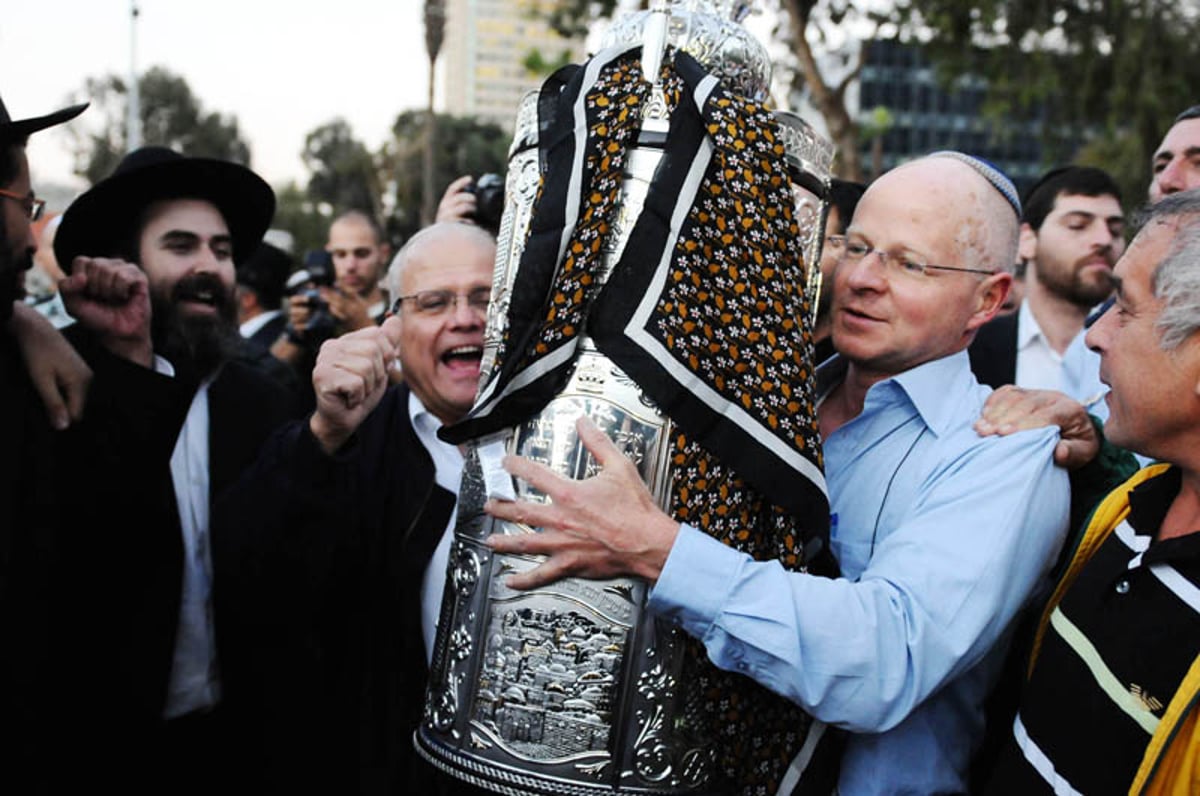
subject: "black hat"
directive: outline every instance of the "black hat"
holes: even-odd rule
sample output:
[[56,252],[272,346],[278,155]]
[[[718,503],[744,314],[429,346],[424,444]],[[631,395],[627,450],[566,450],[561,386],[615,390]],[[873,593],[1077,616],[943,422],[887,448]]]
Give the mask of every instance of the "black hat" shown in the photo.
[[155,201],[170,199],[202,199],[212,202],[222,214],[232,237],[234,263],[241,263],[254,252],[273,218],[275,207],[275,193],[262,178],[246,167],[224,160],[187,157],[165,147],[149,146],[133,151],[124,157],[112,175],[98,183],[77,198],[65,211],[54,242],[55,256],[61,267],[69,273],[75,256],[123,256],[144,209]]
[[88,107],[88,103],[78,104],[43,116],[13,121],[1,98],[0,100],[0,144],[23,139],[30,134],[67,121],[77,116]]
[[237,282],[255,290],[264,304],[277,307],[285,291],[286,282],[293,268],[292,256],[278,247],[264,241],[257,248],[254,253],[237,267]]

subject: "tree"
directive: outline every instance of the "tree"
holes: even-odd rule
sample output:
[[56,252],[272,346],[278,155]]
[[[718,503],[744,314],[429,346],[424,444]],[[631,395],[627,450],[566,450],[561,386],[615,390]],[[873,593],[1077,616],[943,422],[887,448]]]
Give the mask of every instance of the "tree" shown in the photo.
[[293,181],[276,189],[277,205],[272,227],[285,230],[292,234],[294,241],[294,250],[296,265],[300,265],[305,252],[316,249],[323,248],[327,240],[327,233],[332,215],[332,206],[312,200],[306,190]]
[[309,132],[306,137],[301,159],[311,175],[307,188],[309,198],[318,203],[323,202],[331,206],[335,212],[357,209],[377,216],[380,206],[381,185],[373,156],[364,144],[355,138],[348,122],[341,118],[337,118]]
[[1200,82],[1200,8],[1197,3],[1154,0],[1110,0],[1102,2],[987,0],[969,3],[958,0],[924,0],[919,4],[910,1],[902,11],[906,28],[925,35],[925,46],[945,74],[973,72],[990,78],[985,113],[999,121],[1019,114],[1040,113],[1050,161],[1088,160],[1117,175],[1128,197],[1143,197],[1149,178],[1149,156],[1176,113],[1195,101],[1195,88]]
[[[898,0],[890,4],[867,0],[773,0],[779,22],[778,35],[792,55],[777,65],[794,71],[793,85],[819,112],[838,151],[834,170],[849,179],[862,179],[859,120],[847,105],[847,96],[863,68],[864,43],[883,36],[922,46],[948,89],[963,74],[987,77],[985,112],[1000,135],[1012,117],[1040,119],[1048,165],[1077,158],[1121,158],[1103,165],[1115,173],[1140,175],[1138,192],[1145,191],[1147,157],[1175,113],[1195,101],[1194,87],[1200,83],[1200,3],[1157,0],[1039,0]],[[547,18],[561,31],[581,30],[594,23],[596,13],[612,14],[615,4],[609,0],[543,0],[551,6]]]
[[[167,146],[189,156],[221,158],[249,166],[250,148],[240,133],[236,117],[205,110],[184,79],[161,67],[153,67],[139,77],[140,113],[143,130],[143,144]],[[127,151],[126,112],[128,101],[128,82],[116,74],[86,80],[84,92],[92,104],[84,124],[67,127],[74,138],[75,173],[93,183],[110,175]]]
[[[391,207],[387,220],[389,234],[402,241],[421,228],[421,170],[426,112],[410,110],[400,114],[393,127],[393,138],[380,153],[379,164],[382,183],[388,186],[387,193]],[[505,173],[511,136],[497,125],[482,123],[472,118],[438,114],[436,122],[439,132],[433,152],[433,176],[438,198],[449,183],[466,173],[476,177],[486,173]]]
[[436,119],[434,104],[436,62],[444,40],[446,14],[444,0],[425,0],[424,16],[426,49],[429,65],[429,76],[427,102],[427,112],[422,169],[422,223],[429,224],[434,220],[438,199],[434,183],[434,143],[437,136]]

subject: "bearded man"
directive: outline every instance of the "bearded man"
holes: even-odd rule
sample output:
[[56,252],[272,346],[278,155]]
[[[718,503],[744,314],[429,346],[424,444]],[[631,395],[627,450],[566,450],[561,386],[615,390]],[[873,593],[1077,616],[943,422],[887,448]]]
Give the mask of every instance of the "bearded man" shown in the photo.
[[[213,582],[222,567],[217,530],[210,523],[210,504],[256,455],[261,442],[292,413],[293,397],[264,371],[237,356],[242,345],[236,321],[235,264],[253,253],[272,219],[276,202],[271,188],[248,168],[225,161],[186,157],[162,147],[146,147],[126,155],[113,174],[80,196],[65,212],[53,248],[69,277],[63,282],[67,308],[77,320],[67,335],[97,374],[135,368],[151,379],[155,398],[149,409],[119,433],[145,439],[144,455],[126,462],[97,447],[74,463],[79,474],[78,523],[64,525],[53,552],[55,577],[60,583],[51,612],[53,627],[46,675],[53,683],[50,709],[62,716],[57,736],[48,740],[61,757],[81,764],[61,767],[64,784],[120,782],[123,792],[205,792],[252,787],[245,735],[255,723],[236,706],[237,648],[232,631],[234,613],[213,605]],[[121,518],[107,529],[87,520],[90,511]],[[97,479],[122,486],[102,494],[88,485]],[[83,301],[76,296],[90,293],[107,299]]]
[[1124,220],[1120,190],[1109,174],[1097,168],[1070,166],[1049,171],[1029,190],[1024,205],[1018,254],[1027,267],[1025,298],[1016,314],[1000,317],[981,328],[969,350],[973,371],[981,382],[996,388],[1012,383],[1022,388],[1059,390],[1084,403],[1103,419],[1106,410],[1101,400],[1106,390],[1099,380],[1099,358],[1084,342],[1086,317],[1111,294],[1113,267],[1125,249]]

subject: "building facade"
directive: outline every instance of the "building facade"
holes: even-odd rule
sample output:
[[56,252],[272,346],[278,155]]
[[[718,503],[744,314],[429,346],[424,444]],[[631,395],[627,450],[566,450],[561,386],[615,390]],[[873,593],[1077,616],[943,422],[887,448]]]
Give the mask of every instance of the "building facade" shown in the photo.
[[530,69],[526,65],[532,53],[538,53],[543,61],[552,62],[564,58],[577,63],[585,57],[584,42],[563,39],[546,24],[544,3],[539,0],[446,0],[446,35],[440,59],[442,107],[446,113],[458,116],[472,116],[482,121],[496,123],[508,132],[512,130],[520,100],[529,91],[539,87],[547,75]]

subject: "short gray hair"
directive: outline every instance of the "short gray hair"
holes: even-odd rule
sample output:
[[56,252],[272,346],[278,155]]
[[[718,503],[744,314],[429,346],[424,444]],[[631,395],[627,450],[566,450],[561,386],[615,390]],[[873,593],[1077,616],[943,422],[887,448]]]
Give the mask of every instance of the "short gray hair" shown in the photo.
[[1179,230],[1172,242],[1169,251],[1152,275],[1151,286],[1154,296],[1163,302],[1163,309],[1156,323],[1160,333],[1160,345],[1165,350],[1171,350],[1179,346],[1200,328],[1200,188],[1169,195],[1141,212],[1139,227],[1143,229],[1153,223],[1170,219],[1178,221]]
[[390,297],[393,301],[401,295],[401,280],[404,269],[413,252],[424,246],[448,236],[459,236],[495,250],[496,240],[486,230],[469,223],[456,221],[436,222],[425,227],[409,238],[396,254],[389,266],[385,276],[385,285]]

